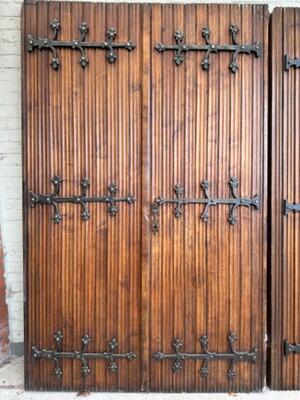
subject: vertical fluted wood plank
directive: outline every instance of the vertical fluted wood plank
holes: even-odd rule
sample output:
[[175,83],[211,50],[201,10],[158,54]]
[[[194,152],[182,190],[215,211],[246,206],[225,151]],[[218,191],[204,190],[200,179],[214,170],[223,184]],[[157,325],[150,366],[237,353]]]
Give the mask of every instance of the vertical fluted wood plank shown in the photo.
[[[252,60],[248,60],[244,57],[240,57],[240,72],[242,76],[241,107],[240,112],[242,117],[241,126],[240,172],[238,176],[240,183],[240,192],[242,196],[247,196],[247,193],[252,193],[251,177],[252,177],[252,131],[252,97],[253,93],[252,88]],[[250,344],[251,318],[251,289],[250,285],[252,260],[251,259],[252,252],[251,233],[251,222],[250,213],[245,208],[241,208],[239,214],[239,220],[242,225],[241,240],[242,244],[240,249],[241,253],[240,265],[242,286],[240,286],[241,306],[242,311],[241,318],[241,328],[239,334],[239,343],[241,348],[249,348]],[[252,38],[252,6],[243,6],[241,18],[242,17],[240,35],[242,42],[251,42]],[[243,363],[238,367],[241,389],[249,390],[250,368],[248,363]]]
[[[73,327],[73,331],[71,335],[72,346],[70,350],[79,348],[81,344],[81,338],[86,328],[84,324],[83,306],[88,307],[87,300],[84,295],[85,279],[84,269],[85,233],[86,227],[80,217],[81,210],[77,207],[70,205],[68,218],[72,218],[68,224],[69,232],[68,251],[70,263],[69,272],[71,278],[70,295],[73,300],[73,309],[70,310],[70,323]],[[69,189],[68,193],[78,193],[80,189],[80,182],[82,170],[82,166],[85,162],[84,157],[84,150],[87,132],[84,125],[84,100],[84,72],[78,60],[80,55],[74,52],[72,63],[72,109],[73,131],[68,130],[69,149],[69,163],[67,173],[69,184]],[[71,3],[71,32],[69,37],[79,37],[79,26],[83,19],[83,7],[82,3]],[[80,363],[73,362],[72,381],[73,387],[78,387],[82,384],[81,367]],[[77,246],[74,245],[75,240],[79,240]]]
[[[270,169],[269,167],[270,163],[271,148],[270,121],[269,115],[270,117],[271,108],[269,103],[270,85],[271,87],[270,76],[270,39],[270,16],[267,5],[264,9],[263,51],[264,58],[263,71],[263,94],[264,98],[263,113],[263,122],[261,126],[263,139],[262,161],[261,161],[264,178],[263,179],[263,201],[262,205],[264,214],[262,223],[263,257],[263,268],[262,272],[263,288],[262,297],[261,301],[263,305],[263,314],[261,317],[264,326],[263,335],[261,339],[263,351],[260,356],[263,363],[260,373],[260,382],[257,378],[257,389],[267,384],[267,375],[270,368],[270,364],[268,361],[267,347],[268,343],[268,318],[270,314],[269,301],[269,284],[268,273],[270,269],[268,261],[269,241],[270,241],[269,230],[269,223],[270,219],[268,198],[271,191],[271,186],[269,181]],[[258,332],[260,332],[260,328],[257,326]]]
[[[39,272],[39,255],[34,246],[32,246],[32,251],[33,257],[31,261],[33,266],[33,276],[35,288],[36,292],[38,290],[40,277]],[[40,301],[38,294],[35,299],[36,301],[33,305],[32,312],[37,316],[35,328],[36,332],[36,341],[39,342],[40,340],[40,333],[38,327],[40,324],[40,314],[38,309]],[[37,222],[40,217],[39,212],[33,216],[32,220],[33,232],[33,240],[36,245],[39,245],[38,241],[40,236],[38,227]],[[39,122],[37,117],[35,115],[34,120],[34,130],[32,143],[35,144],[39,133]],[[39,184],[37,169],[35,165],[32,165],[32,185],[37,188]],[[37,100],[34,106],[35,112],[38,116],[39,93],[38,88],[36,84],[34,94]],[[31,151],[30,155],[32,159],[36,157],[36,146],[33,145]],[[37,372],[37,377],[39,383],[41,379],[41,367],[42,366],[38,365]],[[38,24],[39,14],[38,9],[36,6],[36,31],[38,31]],[[35,71],[37,77],[39,72],[38,63],[39,59],[36,59]]]
[[[95,57],[95,80],[90,82],[89,90],[95,90],[95,145],[96,159],[94,167],[96,170],[95,182],[98,193],[106,193],[108,181],[108,140],[107,117],[107,67],[108,69],[105,53],[96,52]],[[108,320],[107,305],[108,294],[107,287],[107,258],[108,248],[107,244],[108,230],[108,218],[105,205],[97,205],[95,241],[95,250],[96,254],[95,259],[95,293],[94,297],[95,307],[95,343],[98,349],[106,349],[109,338],[107,334],[107,318]],[[101,28],[95,30],[95,40],[102,41],[107,27],[106,22],[106,4],[96,4],[94,26]],[[95,361],[95,388],[102,391],[106,389],[106,373],[107,365],[100,360]]]
[[141,391],[150,391],[150,376],[152,369],[152,361],[150,341],[150,328],[151,318],[150,314],[151,308],[150,285],[151,279],[150,264],[151,266],[150,257],[151,230],[149,222],[150,218],[151,190],[151,186],[150,177],[152,172],[151,168],[152,138],[152,130],[153,124],[150,111],[151,106],[150,87],[152,83],[152,44],[150,39],[152,32],[151,17],[153,16],[151,5],[141,7],[141,16],[142,22],[141,33],[142,37],[140,55],[142,58],[142,71],[143,75],[141,80],[142,84],[141,90],[142,92],[142,121],[141,156],[141,190],[142,194],[141,217],[141,299],[140,307],[141,323],[141,341],[140,345],[141,353],[141,367],[140,371],[141,375]]
[[[264,43],[264,50],[262,56],[265,62],[256,64],[254,59],[252,63],[253,76],[259,77],[259,79],[253,79],[252,84],[253,89],[252,106],[252,158],[253,162],[252,175],[252,192],[261,193],[261,216],[257,213],[252,213],[251,217],[252,225],[252,231],[251,235],[258,240],[253,240],[252,253],[251,282],[251,316],[252,314],[250,346],[252,347],[257,346],[262,349],[257,357],[261,367],[257,368],[251,368],[251,383],[254,390],[258,390],[263,383],[266,372],[265,367],[266,358],[265,353],[266,317],[266,257],[267,235],[267,145],[268,102],[266,102],[268,90],[268,16],[269,18],[267,7],[262,8],[254,5],[253,10],[253,21],[252,25],[258,27],[252,30],[252,41],[258,40]],[[264,98],[264,107],[260,106],[260,100]],[[263,223],[259,224],[260,217]],[[259,21],[263,21],[262,25]]]
[[[209,338],[210,347],[218,352],[219,320],[218,300],[220,293],[219,293],[217,280],[218,276],[219,245],[218,240],[218,209],[211,209],[209,221],[207,227],[207,241],[206,245],[207,249],[207,334]],[[211,191],[215,197],[219,197],[218,172],[218,157],[219,139],[218,135],[219,117],[219,66],[220,61],[219,56],[215,57],[211,55],[211,67],[209,71],[208,84],[208,111],[206,116],[207,120],[207,159],[208,159],[206,176],[211,185]],[[220,33],[219,18],[220,6],[213,4],[209,8],[207,23],[212,33],[211,40],[215,43],[220,43]],[[218,391],[217,379],[219,363],[209,366],[209,376],[207,379],[208,387],[208,391]],[[225,207],[219,206],[223,209]]]
[[[207,119],[208,105],[208,74],[199,69],[203,58],[203,53],[197,53],[195,61],[196,63],[196,91],[195,96],[196,108],[195,121],[196,125],[195,140],[195,171],[194,181],[195,193],[199,198],[203,196],[203,192],[200,186],[202,180],[206,179],[206,166],[208,162],[208,156],[207,152],[208,144],[207,129],[208,123]],[[195,245],[196,249],[195,266],[194,266],[196,275],[195,280],[196,289],[195,298],[196,305],[195,320],[195,334],[193,341],[201,335],[207,333],[207,251],[206,247],[207,239],[207,225],[200,220],[201,206],[195,210]],[[198,42],[202,28],[208,25],[208,6],[199,4],[196,8],[196,16],[197,20],[196,29],[196,37]],[[194,374],[195,386],[196,391],[207,391],[207,379],[201,377],[199,373],[201,367],[203,363],[202,361],[196,361]]]
[[[289,261],[287,252],[288,250],[288,228],[290,218],[286,218],[282,220],[283,240],[282,246],[283,246],[282,260],[283,266],[282,285],[283,297],[282,302],[283,312],[282,317],[284,318],[282,331],[283,337],[291,342],[290,337],[289,314],[289,295],[288,290],[290,271]],[[288,120],[285,114],[287,111],[287,103],[289,98],[288,93],[288,83],[291,74],[289,73],[283,75],[282,100],[282,112],[283,116],[282,125],[282,152],[281,157],[283,158],[282,173],[281,180],[282,178],[282,194],[281,192],[282,199],[288,199],[288,169],[287,165],[289,161],[288,154],[288,142],[290,138],[289,132],[287,132],[288,127],[287,126]],[[289,42],[289,38],[286,31],[287,20],[286,17],[287,10],[283,9],[282,13],[283,35],[281,40],[282,44],[282,58],[284,54],[290,54]],[[292,362],[291,357],[283,359],[282,380],[283,378],[283,389],[288,389],[288,384],[287,384],[290,366]],[[280,340],[282,343],[282,338]]]
[[[185,211],[184,234],[184,262],[179,264],[184,274],[184,316],[185,320],[184,333],[185,351],[193,352],[199,345],[197,338],[198,334],[195,330],[196,288],[195,282],[197,265],[195,265],[196,246],[195,245],[195,229],[199,216],[199,212],[198,207],[188,207]],[[197,70],[199,67],[196,62],[197,52],[193,52],[187,55],[185,73],[185,89],[184,93],[185,113],[184,118],[185,128],[179,133],[185,137],[185,145],[183,150],[184,164],[184,182],[186,195],[190,197],[194,196],[199,186],[199,182],[197,183],[195,146],[196,126],[196,95],[197,85],[195,85]],[[185,19],[184,30],[186,34],[186,41],[190,43],[196,43],[199,38],[199,32],[196,31],[196,9],[195,5],[185,5]],[[195,368],[196,362],[191,362],[186,364],[184,372],[184,391],[195,391]]]
[[[118,102],[115,110],[118,127],[116,134],[116,158],[118,182],[121,192],[126,188],[130,189],[126,181],[126,176],[128,176],[128,171],[126,161],[130,159],[131,155],[128,150],[128,138],[130,134],[128,123],[128,118],[129,112],[127,99],[130,95],[128,84],[128,54],[124,54],[118,61],[117,68],[118,83],[117,92],[117,96]],[[126,303],[127,297],[127,288],[129,287],[128,274],[129,272],[128,265],[131,266],[127,259],[126,250],[128,237],[129,233],[128,228],[124,223],[124,215],[128,212],[123,205],[119,205],[122,211],[119,215],[118,228],[118,236],[119,240],[117,252],[119,260],[119,272],[117,280],[117,289],[118,293],[117,307],[118,317],[116,330],[119,341],[120,349],[128,346],[125,333],[128,329],[126,325],[128,307]],[[118,4],[116,27],[118,27],[118,40],[124,41],[128,35],[128,4]],[[118,388],[122,382],[126,388],[126,367],[123,361],[120,361],[120,369],[118,375]]]
[[[300,134],[299,136],[300,128],[300,77],[299,73],[295,73],[294,89],[294,127],[296,133],[294,136],[295,143],[294,148],[294,158],[295,162],[294,173],[294,192],[293,196],[295,201],[299,201],[300,189]],[[300,311],[300,298],[299,294],[300,288],[300,272],[298,267],[300,264],[300,213],[295,214],[294,237],[294,249],[295,255],[294,259],[295,271],[295,281],[294,296],[295,300],[294,321],[294,335],[295,339],[299,344],[300,340],[300,335],[299,331],[300,321],[299,315]],[[294,28],[294,53],[299,57],[300,41],[300,14],[299,10],[295,9],[294,12],[295,23]],[[299,359],[295,360],[294,381],[293,386],[299,388],[300,376],[300,368]]]
[[[46,117],[48,102],[48,97],[47,95],[49,86],[47,64],[48,66],[48,56],[45,54],[41,56],[38,66],[38,81],[43,81],[43,88],[38,91],[38,109],[36,110],[38,118],[38,129],[39,141],[37,157],[38,163],[37,187],[41,188],[42,190],[46,190],[47,164],[47,148],[48,126]],[[38,276],[38,290],[40,290],[40,294],[36,312],[39,316],[40,333],[39,338],[39,343],[46,343],[51,338],[51,334],[47,330],[46,322],[47,320],[47,291],[46,272],[47,268],[46,247],[47,243],[46,239],[47,231],[47,226],[44,224],[39,224],[37,232],[39,237],[37,239],[39,251],[37,264],[39,269]],[[41,3],[38,7],[38,31],[43,36],[47,36],[48,32],[48,25],[44,22],[48,20],[48,7],[47,3]],[[42,385],[48,386],[46,369],[42,365],[40,379]],[[43,210],[40,217],[45,218],[45,212]]]
[[[44,241],[43,246],[44,258],[43,262],[44,268],[43,272],[44,278],[43,286],[42,290],[44,294],[45,320],[42,322],[45,327],[45,331],[44,336],[46,338],[45,343],[51,338],[51,334],[47,328],[49,318],[48,316],[48,312],[53,313],[51,309],[51,297],[52,293],[51,289],[48,284],[51,275],[48,268],[51,268],[51,264],[50,260],[49,253],[51,254],[51,249],[52,247],[50,243],[52,235],[52,230],[50,226],[44,226],[43,239]],[[45,174],[43,177],[43,181],[46,181],[47,172],[51,167],[51,153],[47,149],[51,148],[51,135],[49,123],[46,117],[44,121],[43,135],[45,135],[43,139],[43,147],[42,151],[43,165],[42,167]],[[45,87],[46,90],[44,100],[43,98],[44,108],[44,114],[49,116],[50,108],[50,100],[47,94],[49,93],[50,89],[49,71],[45,69],[44,71]],[[50,384],[49,374],[45,374],[45,382],[48,388]],[[46,13],[46,20],[50,19],[49,18],[49,4],[47,4]]]
[[[230,63],[230,55],[222,52],[219,57],[220,72],[219,87],[219,115],[218,138],[219,144],[217,157],[218,161],[216,168],[218,172],[218,184],[219,188],[218,195],[224,198],[228,197],[228,191],[229,153],[228,149],[230,145],[229,140],[230,128],[229,124],[230,112],[230,76],[228,70],[228,66]],[[230,277],[228,273],[228,267],[230,256],[228,249],[228,240],[230,229],[226,220],[226,207],[219,207],[215,210],[218,223],[218,251],[223,255],[219,256],[217,278],[219,296],[217,306],[219,310],[218,317],[219,321],[218,340],[218,351],[226,352],[228,348],[227,337],[229,329],[229,295],[228,286]],[[230,16],[230,6],[220,7],[219,19],[220,35],[221,41],[229,37],[229,27],[231,23]],[[220,360],[218,367],[218,375],[217,380],[220,390],[228,385],[227,371],[228,367],[228,363]]]
[[[71,146],[73,139],[74,131],[73,108],[73,97],[69,89],[73,84],[73,66],[76,61],[74,54],[69,54],[68,50],[61,50],[59,54],[61,59],[61,86],[62,108],[61,126],[62,144],[61,152],[64,156],[64,160],[61,160],[61,168],[60,175],[63,179],[61,194],[66,195],[73,192],[74,187],[73,180],[73,174],[67,166],[71,164],[72,151]],[[73,318],[73,283],[74,276],[72,275],[73,263],[73,254],[70,248],[73,238],[72,233],[74,229],[74,218],[71,217],[74,211],[69,205],[63,205],[62,211],[64,219],[63,221],[64,225],[58,226],[62,233],[61,241],[62,245],[62,258],[63,262],[62,271],[62,310],[63,326],[57,328],[62,330],[64,336],[63,345],[65,350],[70,350],[74,349],[73,335],[74,331]],[[73,35],[72,19],[72,15],[70,3],[61,3],[61,24],[63,28],[61,31],[61,40],[67,40]],[[62,388],[64,389],[73,384],[73,363],[67,362],[63,359],[62,364],[63,371]]]
[[[53,224],[48,222],[49,230],[49,235],[47,239],[47,255],[48,263],[46,273],[48,295],[52,304],[47,311],[47,328],[49,336],[47,341],[51,342],[53,337],[53,333],[57,331],[62,325],[61,311],[61,256],[61,248],[54,243],[60,242],[60,229]],[[49,75],[49,90],[47,94],[49,97],[49,110],[47,113],[49,117],[49,139],[48,148],[49,164],[46,170],[45,180],[49,185],[51,176],[60,173],[60,161],[59,156],[60,148],[60,119],[57,114],[61,107],[60,84],[60,79],[56,75],[55,71],[51,68],[47,67],[47,71]],[[56,19],[60,20],[60,6],[58,2],[48,4],[48,20]],[[49,381],[49,387],[55,385],[60,386],[57,382],[53,374],[48,373]],[[48,285],[51,281],[55,282],[55,285]],[[48,217],[45,218],[49,221]]]
[[[162,187],[160,180],[160,172],[159,167],[162,162],[162,154],[160,142],[162,134],[162,112],[164,99],[162,90],[163,86],[163,77],[162,73],[163,65],[162,55],[152,49],[151,76],[151,132],[150,136],[151,154],[151,201],[161,193]],[[162,328],[161,324],[162,318],[161,300],[160,297],[162,289],[162,265],[160,257],[160,235],[155,236],[151,234],[151,254],[150,283],[149,292],[151,293],[150,316],[150,355],[159,349],[162,349]],[[151,46],[162,41],[161,31],[162,19],[162,5],[156,4],[152,6],[151,31]],[[151,365],[150,374],[151,384],[150,389],[159,391],[161,383],[162,364],[151,359]]]
[[[229,326],[232,331],[240,336],[240,318],[241,314],[240,293],[240,284],[241,280],[240,265],[240,258],[241,236],[242,223],[238,223],[234,228],[229,230],[229,250],[230,254],[229,269],[229,305]],[[240,161],[239,156],[241,149],[241,139],[240,137],[242,117],[240,111],[242,84],[242,74],[240,70],[237,74],[230,76],[230,117],[229,158],[230,162],[229,171],[229,177],[239,177],[240,173]],[[237,5],[230,6],[231,16],[231,22],[241,28],[241,6]],[[230,390],[235,391],[239,390],[240,378],[240,373],[235,380],[230,385]]]
[[[107,293],[109,293],[107,300],[107,313],[110,317],[107,321],[107,339],[117,335],[118,313],[118,288],[119,266],[119,256],[118,247],[119,241],[118,230],[120,222],[117,219],[108,217],[108,236]],[[117,90],[119,82],[118,71],[118,66],[115,62],[107,70],[107,131],[109,132],[108,139],[108,183],[113,182],[119,183],[117,151],[117,137],[119,133],[119,113],[118,106],[119,102]],[[106,11],[107,27],[116,27],[118,19],[118,5],[107,4]],[[118,375],[107,372],[107,390],[116,390],[118,382]]]
[[[130,141],[129,145],[131,157],[128,161],[128,170],[127,187],[130,192],[135,194],[137,200],[134,208],[129,215],[129,247],[136,250],[129,254],[131,267],[129,272],[130,280],[130,291],[128,295],[127,303],[130,308],[127,321],[129,327],[127,347],[135,350],[137,357],[136,361],[127,366],[128,386],[128,390],[143,390],[143,384],[141,381],[141,371],[143,359],[143,355],[141,349],[141,331],[143,323],[143,313],[141,313],[142,301],[141,287],[142,283],[142,272],[143,228],[149,229],[149,224],[145,224],[143,220],[143,212],[146,207],[148,198],[147,194],[149,187],[148,185],[145,192],[142,188],[143,182],[143,150],[144,140],[148,140],[144,135],[144,129],[148,127],[148,121],[143,119],[143,111],[148,103],[145,97],[146,104],[144,104],[143,93],[143,75],[147,75],[144,69],[143,34],[143,24],[145,23],[149,33],[148,16],[143,14],[143,7],[138,4],[129,6],[128,27],[128,36],[133,38],[137,46],[136,52],[132,53],[129,58],[129,89],[131,93],[129,107],[129,114],[131,117],[129,125],[130,135]],[[149,57],[149,49],[146,48],[145,58]],[[145,92],[149,96],[149,90],[146,83]],[[148,168],[145,172],[146,178],[148,173]],[[145,244],[145,251],[147,251],[147,244]],[[146,231],[148,237],[149,239],[149,231]],[[146,158],[145,162],[148,162],[146,154]],[[129,23],[133,20],[134,24]],[[145,212],[149,212],[149,208]]]
[[[179,304],[176,302],[181,295],[179,285],[178,289],[178,297],[174,293],[174,287],[177,283],[176,268],[175,262],[176,256],[173,251],[178,240],[178,235],[175,226],[173,224],[173,218],[165,214],[161,221],[160,254],[162,265],[161,273],[162,285],[160,295],[161,300],[162,348],[169,348],[173,338],[178,336],[177,330],[176,317],[182,315],[180,305],[177,311],[177,315],[174,315],[173,309]],[[160,167],[160,193],[173,193],[173,180],[180,179],[175,171],[174,159],[181,148],[180,139],[178,144],[178,148],[173,147],[174,144],[173,139],[174,126],[179,118],[180,111],[176,107],[173,93],[177,90],[177,80],[173,70],[172,62],[168,62],[162,66],[163,75],[162,86],[163,93],[162,112],[162,129],[160,133],[161,138],[160,147],[162,154],[162,161]],[[167,42],[173,35],[175,24],[180,24],[183,13],[183,5],[177,15],[177,8],[173,5],[167,5],[162,7],[162,41]],[[162,380],[160,390],[165,391],[172,390],[175,378],[171,372],[169,362],[162,366]],[[174,238],[172,234],[174,226]]]
[[283,236],[282,213],[282,183],[283,160],[281,156],[283,136],[282,128],[283,118],[283,113],[276,110],[281,110],[283,98],[282,88],[283,82],[283,67],[281,63],[283,59],[282,45],[283,23],[282,9],[274,9],[271,19],[271,38],[272,42],[271,61],[271,97],[272,101],[271,106],[271,115],[270,120],[272,132],[271,149],[272,160],[271,169],[271,185],[270,220],[272,225],[271,238],[271,279],[272,283],[271,288],[271,307],[272,315],[270,323],[270,328],[272,344],[270,352],[271,370],[271,387],[274,389],[281,389],[283,365],[281,361],[283,356],[282,335],[282,329],[283,325],[282,316],[283,295],[282,288],[283,283],[282,278]]
[[[81,76],[82,82],[81,101],[82,113],[81,134],[79,138],[81,145],[81,153],[80,151],[81,163],[77,167],[80,174],[79,179],[86,177],[91,181],[90,193],[96,195],[98,190],[96,175],[97,155],[97,148],[95,145],[95,133],[96,129],[95,120],[95,92],[94,88],[96,63],[96,53],[95,50],[88,52],[89,65],[84,71],[79,64],[82,71]],[[91,216],[90,220],[85,222],[79,219],[79,228],[82,232],[82,254],[81,258],[82,282],[82,288],[80,298],[81,305],[84,305],[84,311],[81,316],[82,332],[78,332],[80,336],[86,333],[91,337],[91,342],[89,346],[90,351],[99,351],[99,344],[96,340],[95,335],[97,328],[95,325],[95,285],[96,267],[95,263],[96,255],[96,250],[95,232],[97,216],[97,205],[93,204],[89,204],[88,208]],[[89,41],[96,41],[96,31],[94,28],[96,24],[94,11],[96,6],[93,4],[83,4],[81,21],[86,22],[89,27],[88,38]],[[82,385],[83,389],[87,389],[95,386],[95,360],[89,360],[89,367],[92,372],[83,380]],[[79,190],[79,181],[77,184]]]
[[[162,297],[167,286],[169,299],[167,304],[165,304],[165,314],[168,315],[164,332],[163,344],[164,348],[169,349],[174,337],[183,340],[186,349],[185,324],[186,319],[185,308],[185,271],[186,267],[185,250],[185,233],[183,221],[180,219],[174,219],[174,215],[171,210],[164,214],[165,225],[168,229],[161,238],[162,246],[162,257],[164,257],[165,249],[168,248],[168,254],[164,263],[166,271],[170,270],[170,276],[166,276],[163,286]],[[186,68],[176,68],[173,61],[174,53],[170,58],[165,60],[165,66],[162,70],[166,71],[164,82],[164,96],[169,98],[164,116],[166,129],[166,133],[168,138],[168,149],[164,156],[165,168],[168,174],[164,179],[170,183],[163,183],[163,187],[162,192],[170,193],[171,197],[174,195],[174,184],[181,184],[185,189],[185,194],[187,194],[187,188],[184,174],[186,137],[185,111],[186,91]],[[168,44],[173,38],[176,30],[186,33],[185,28],[185,7],[182,5],[173,6],[173,16],[165,8],[165,15],[171,15],[167,23],[168,28],[163,36],[163,41]],[[166,370],[164,372],[173,384],[172,389],[175,391],[184,391],[184,378],[185,372],[178,374],[173,374],[170,363],[165,363]],[[171,325],[171,329],[166,328],[168,323]],[[165,390],[170,385],[166,382]],[[170,232],[173,227],[174,235]],[[170,76],[170,80],[166,78]]]

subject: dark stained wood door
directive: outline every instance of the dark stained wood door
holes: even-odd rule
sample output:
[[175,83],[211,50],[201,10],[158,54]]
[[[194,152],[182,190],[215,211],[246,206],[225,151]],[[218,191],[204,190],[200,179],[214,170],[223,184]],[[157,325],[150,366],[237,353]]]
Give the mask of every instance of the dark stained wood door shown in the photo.
[[[264,347],[265,322],[266,224],[266,209],[267,91],[268,17],[267,8],[260,6],[181,5],[153,5],[150,25],[152,44],[160,43],[167,45],[174,44],[174,34],[177,30],[184,34],[183,42],[187,44],[203,44],[202,29],[209,28],[211,44],[231,44],[230,26],[234,25],[239,28],[237,42],[245,44],[261,43],[263,48],[259,57],[244,54],[237,57],[238,70],[234,74],[230,70],[232,52],[211,53],[209,57],[210,67],[206,72],[202,66],[207,53],[200,51],[183,52],[184,59],[180,67],[174,64],[175,51],[152,52],[150,83],[151,91],[149,124],[151,133],[149,162],[150,168],[150,202],[159,197],[166,199],[203,199],[207,196],[216,199],[226,199],[234,197],[230,185],[236,186],[235,178],[240,182],[236,189],[237,196],[254,198],[257,193],[260,200],[259,211],[254,207],[238,207],[236,211],[237,221],[230,219],[230,206],[222,204],[212,206],[204,213],[204,204],[175,205],[158,200],[152,209],[152,228],[159,231],[151,236],[148,279],[147,315],[149,320],[149,376],[151,390],[168,391],[242,391],[259,390],[263,385],[265,352]],[[230,362],[220,359],[203,364],[203,360],[187,359],[176,364],[176,359],[162,359],[158,361],[150,357],[155,351],[174,355],[178,344],[179,352],[203,353],[206,341],[202,334],[208,339],[208,350],[220,353],[231,353],[228,336],[231,331],[238,337],[233,346],[238,350],[250,352],[258,348],[256,363],[247,362],[235,363],[236,377],[231,376]]]
[[[138,5],[113,5],[61,2],[32,2],[23,7],[24,38],[23,88],[25,205],[26,283],[26,388],[31,389],[139,390],[141,367],[140,336],[141,317],[140,312],[141,212],[142,203],[141,182],[142,60],[142,8]],[[108,50],[86,49],[89,65],[83,69],[80,63],[80,51],[67,48],[57,50],[60,65],[56,71],[49,64],[52,58],[51,52],[46,50],[27,52],[27,35],[45,38],[52,37],[49,22],[56,19],[61,23],[57,40],[68,41],[80,38],[79,26],[84,21],[89,28],[86,41],[100,42],[107,41],[106,32],[110,27],[118,30],[114,42],[126,42],[134,39],[137,50],[129,52],[125,49],[116,50],[117,59],[113,64],[107,61]],[[53,371],[55,364],[53,360],[35,359],[32,347],[51,349],[54,345],[53,334],[60,330],[64,336],[59,349],[71,352],[82,349],[82,335],[88,334],[91,339],[86,351],[99,353],[110,351],[109,342],[113,337],[119,341],[115,353],[135,352],[136,358],[131,361],[125,359],[116,360],[118,371],[113,373],[114,363],[99,358],[88,360],[90,372],[84,379],[81,370],[83,363],[79,360],[62,359],[62,376],[56,377]],[[61,177],[59,196],[77,196],[82,193],[81,180],[88,177],[90,184],[86,196],[135,197],[135,203],[86,203],[90,216],[87,222],[82,219],[83,207],[79,204],[57,203],[63,220],[56,224],[52,219],[56,211],[49,205],[36,204],[32,209],[29,191],[48,194],[54,191],[51,179],[56,175]],[[117,184],[117,192],[111,185],[111,194],[107,187],[113,183]],[[118,209],[115,217],[114,204]]]
[[271,50],[271,98],[272,158],[272,165],[271,176],[272,184],[270,198],[272,212],[270,224],[271,242],[271,314],[270,321],[271,349],[270,353],[271,369],[271,387],[275,389],[300,389],[300,356],[299,352],[300,334],[300,318],[299,314],[300,304],[300,278],[299,274],[300,260],[300,126],[300,69],[300,9],[274,9],[271,21],[272,43]]
[[26,389],[134,391],[258,391],[263,387],[265,374],[266,294],[266,243],[268,22],[267,8],[263,6],[176,5],[111,4],[27,1],[23,8],[23,124],[24,146],[24,227],[26,298],[25,309],[26,331]]

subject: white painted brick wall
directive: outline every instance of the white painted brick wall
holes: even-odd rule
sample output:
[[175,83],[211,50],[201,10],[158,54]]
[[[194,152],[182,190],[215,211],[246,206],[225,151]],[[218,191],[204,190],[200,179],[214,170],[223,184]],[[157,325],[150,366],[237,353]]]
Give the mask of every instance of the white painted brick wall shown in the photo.
[[22,248],[22,179],[21,156],[21,105],[20,42],[20,18],[21,2],[16,1],[0,0],[0,223],[2,232],[5,256],[5,271],[7,290],[7,298],[9,313],[10,339],[13,342],[23,342],[23,293]]
[[[23,342],[23,294],[22,249],[22,178],[21,155],[21,103],[20,42],[20,15],[22,2],[18,0],[0,0],[0,219],[5,255],[5,270],[7,289],[7,299],[9,314],[10,340],[15,343]],[[268,3],[271,11],[276,6],[300,6],[300,0],[275,0],[271,1],[245,1],[251,3],[261,4]],[[207,2],[222,3],[242,3],[242,1],[215,0]],[[188,2],[197,2],[196,0],[192,0]]]

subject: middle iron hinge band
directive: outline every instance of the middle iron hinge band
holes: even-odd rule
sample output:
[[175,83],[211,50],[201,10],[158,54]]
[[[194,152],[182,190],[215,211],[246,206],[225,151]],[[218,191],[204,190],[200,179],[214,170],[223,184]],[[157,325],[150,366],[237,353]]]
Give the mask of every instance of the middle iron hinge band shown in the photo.
[[171,204],[175,205],[174,212],[176,218],[180,218],[183,214],[182,206],[201,204],[205,206],[200,218],[201,218],[203,222],[208,222],[209,216],[209,211],[210,207],[222,204],[229,206],[229,210],[228,221],[231,225],[235,225],[238,221],[236,213],[236,209],[241,206],[248,207],[253,206],[257,211],[260,207],[260,200],[258,195],[256,195],[252,198],[238,196],[237,191],[240,182],[234,177],[230,177],[229,184],[231,190],[232,198],[214,198],[210,196],[208,191],[210,184],[206,179],[201,183],[201,187],[204,193],[204,198],[184,198],[184,189],[182,185],[176,184],[174,188],[176,198],[171,198],[157,197],[153,202],[151,206],[152,227],[152,231],[155,235],[159,230],[159,219],[160,207],[167,204]]
[[53,207],[54,211],[51,219],[56,223],[60,223],[62,219],[62,215],[57,204],[64,203],[71,203],[80,205],[82,209],[81,216],[82,220],[87,221],[90,217],[90,213],[87,206],[88,203],[105,203],[108,205],[107,212],[110,216],[115,216],[118,212],[117,203],[124,202],[130,205],[135,202],[135,197],[131,195],[124,197],[116,197],[117,190],[118,186],[114,183],[111,183],[108,187],[108,194],[99,196],[88,196],[87,192],[90,186],[90,181],[86,178],[82,178],[80,182],[81,190],[81,194],[69,196],[60,196],[59,194],[61,185],[63,181],[61,177],[55,175],[52,180],[54,191],[49,194],[34,193],[33,191],[29,192],[30,206],[34,207],[39,204],[42,205],[49,205]]

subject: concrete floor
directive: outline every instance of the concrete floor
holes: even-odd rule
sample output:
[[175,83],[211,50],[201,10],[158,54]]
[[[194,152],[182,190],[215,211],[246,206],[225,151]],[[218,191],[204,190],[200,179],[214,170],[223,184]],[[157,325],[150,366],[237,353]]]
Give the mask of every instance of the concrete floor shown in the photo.
[[235,399],[240,400],[300,400],[300,391],[290,392],[277,392],[266,390],[262,393],[244,394],[168,394],[112,393],[99,393],[87,394],[50,392],[25,392],[23,388],[23,357],[10,359],[0,366],[0,400],[66,400],[75,399],[79,397],[87,397],[91,400],[178,400],[231,400]]

